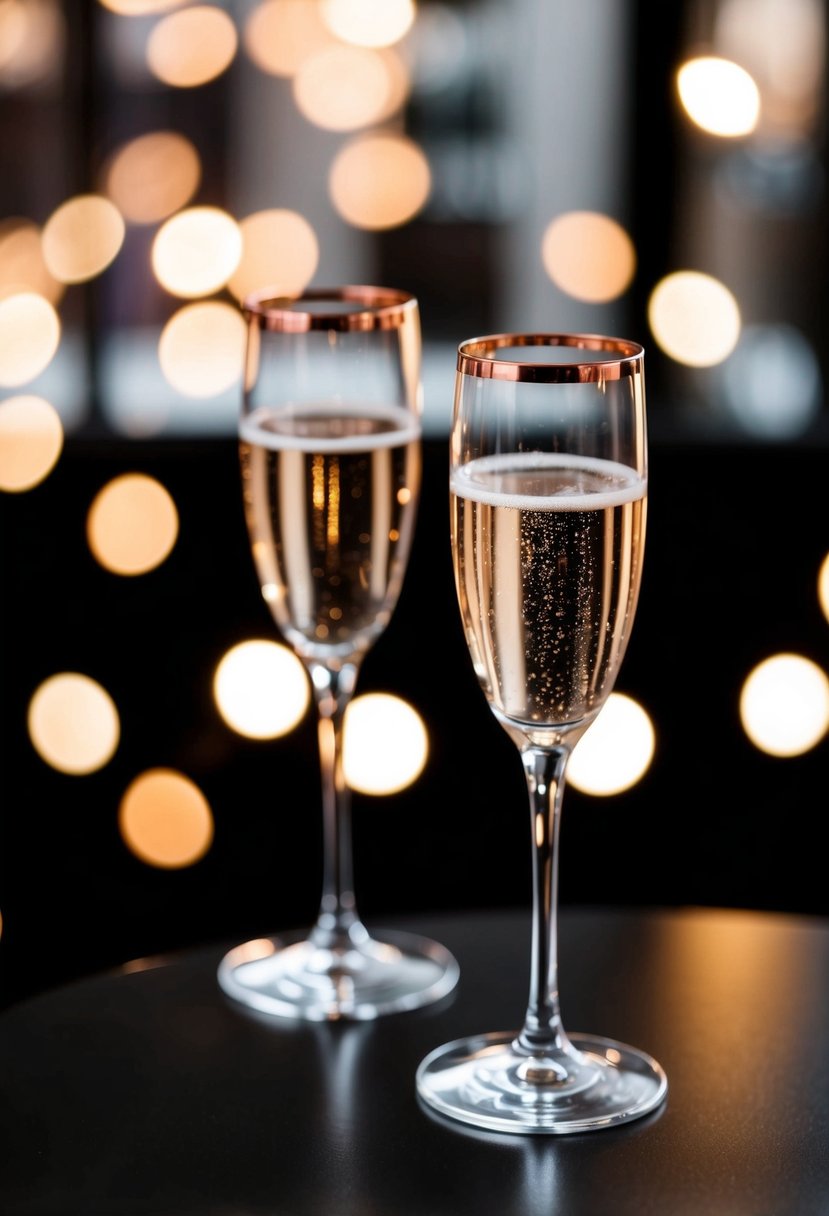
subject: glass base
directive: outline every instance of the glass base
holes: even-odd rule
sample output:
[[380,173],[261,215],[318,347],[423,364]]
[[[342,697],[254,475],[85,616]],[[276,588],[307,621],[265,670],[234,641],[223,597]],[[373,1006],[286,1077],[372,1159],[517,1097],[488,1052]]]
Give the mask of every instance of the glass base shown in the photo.
[[348,938],[341,947],[322,948],[307,935],[298,933],[250,941],[232,949],[222,960],[218,969],[218,982],[226,994],[260,1012],[281,1017],[317,1021],[344,1019],[368,1020],[390,1013],[411,1010],[441,999],[455,987],[460,973],[456,959],[444,947],[430,939],[403,932],[383,931],[355,942]]
[[579,1035],[568,1036],[569,1047],[546,1058],[533,1058],[514,1049],[516,1033],[491,1033],[451,1042],[434,1050],[420,1063],[416,1076],[417,1092],[426,1104],[443,1115],[484,1129],[521,1134],[553,1134],[574,1133],[615,1126],[650,1113],[663,1101],[667,1093],[667,1078],[661,1066],[644,1052],[609,1039]]

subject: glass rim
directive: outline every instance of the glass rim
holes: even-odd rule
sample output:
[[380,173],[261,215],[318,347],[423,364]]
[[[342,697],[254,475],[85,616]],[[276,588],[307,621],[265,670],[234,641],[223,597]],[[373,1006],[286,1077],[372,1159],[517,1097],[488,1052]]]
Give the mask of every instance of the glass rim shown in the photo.
[[[529,332],[492,334],[466,340],[458,346],[457,370],[460,374],[487,379],[544,383],[601,383],[643,373],[644,346],[632,340],[598,334],[578,333]],[[605,359],[554,363],[497,358],[494,353],[508,347],[566,347],[588,351],[605,352],[614,357]]]
[[[379,286],[351,285],[315,288],[296,293],[284,293],[273,287],[260,289],[246,296],[242,304],[242,312],[247,322],[256,322],[260,329],[278,332],[299,333],[314,331],[362,332],[399,329],[418,307],[417,298],[407,291]],[[311,309],[303,306],[325,302],[357,305],[349,311]]]

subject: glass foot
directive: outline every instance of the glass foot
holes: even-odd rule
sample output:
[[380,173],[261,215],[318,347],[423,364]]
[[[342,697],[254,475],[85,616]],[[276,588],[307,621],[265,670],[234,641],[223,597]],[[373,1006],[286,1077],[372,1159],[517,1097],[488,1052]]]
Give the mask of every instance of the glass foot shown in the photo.
[[441,1114],[484,1129],[523,1134],[574,1133],[618,1125],[652,1112],[667,1095],[667,1078],[660,1064],[643,1052],[613,1040],[582,1035],[569,1036],[569,1048],[548,1058],[535,1059],[514,1050],[515,1034],[497,1033],[453,1041],[432,1051],[421,1063],[416,1074],[417,1091],[423,1101]]
[[316,1021],[344,1019],[369,1020],[381,1015],[414,1009],[441,999],[455,987],[460,973],[457,961],[447,949],[432,940],[404,932],[382,931],[338,948],[322,948],[302,933],[250,941],[232,949],[222,960],[218,969],[218,981],[225,994],[263,1013],[283,1017]]

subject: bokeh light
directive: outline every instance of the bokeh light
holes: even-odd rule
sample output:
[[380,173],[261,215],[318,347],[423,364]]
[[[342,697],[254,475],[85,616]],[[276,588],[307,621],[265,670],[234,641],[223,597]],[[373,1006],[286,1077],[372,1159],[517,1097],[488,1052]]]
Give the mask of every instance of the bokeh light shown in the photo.
[[13,62],[20,49],[24,44],[26,32],[26,11],[23,3],[18,0],[8,0],[0,6],[0,71]]
[[174,769],[156,768],[143,772],[132,781],[125,792],[119,806],[118,817],[119,830],[126,845],[139,860],[161,869],[177,869],[189,866],[200,860],[208,851],[214,839],[214,821],[210,805],[202,792],[192,780]]
[[293,94],[298,110],[313,124],[323,129],[341,132],[352,131],[380,122],[387,113],[388,100],[392,94],[392,82],[386,62],[378,52],[365,48],[336,45],[321,51],[303,63],[294,77]]
[[283,736],[293,730],[304,717],[310,701],[309,681],[303,665],[294,652],[281,644],[266,640],[256,639],[240,643],[229,650],[220,661],[215,672],[213,688],[216,705],[224,721],[236,732],[246,737],[257,739],[271,739]]
[[747,736],[758,749],[772,756],[793,757],[809,751],[823,739],[829,727],[829,678],[817,664],[802,655],[781,652],[761,662],[750,672],[742,687],[739,703],[740,718]]
[[557,217],[547,226],[542,239],[542,259],[545,270],[556,286],[575,299],[596,303],[606,302],[617,298],[627,290],[635,273],[636,259],[633,242],[623,227],[609,216],[597,212],[571,211]]
[[159,230],[153,241],[151,257],[154,272],[160,284],[173,295],[190,298],[212,294],[224,286],[239,264],[242,252],[242,236],[236,221],[220,207],[201,206],[187,209],[168,219]]
[[100,769],[109,762],[117,747],[120,736],[120,721],[117,709],[110,695],[98,682],[86,675],[74,671],[53,675],[39,686],[29,704],[27,725],[32,744],[43,760],[56,770],[72,775],[85,775]]
[[829,623],[829,554],[828,552],[821,564],[818,575],[818,585],[817,589],[820,608]]
[[678,271],[663,278],[652,291],[648,304],[648,319],[653,336],[663,351],[678,362],[694,367],[710,367],[725,360],[733,351],[740,337],[741,317],[736,299],[726,286],[712,276],[694,271]]
[[43,256],[41,232],[35,222],[22,218],[8,218],[0,223],[0,298],[26,291],[30,291],[42,296],[52,304],[57,306],[65,291],[65,286],[52,276],[47,267]]
[[164,377],[171,386],[186,397],[209,398],[225,391],[241,378],[246,334],[244,321],[238,309],[222,301],[207,301],[181,307],[166,324],[159,340],[159,361]]
[[201,162],[197,151],[188,139],[173,131],[156,131],[142,135],[122,145],[111,157],[104,175],[105,191],[127,221],[137,224],[152,224],[165,219],[186,205],[195,193],[201,180]]
[[733,353],[717,371],[723,400],[730,414],[746,432],[767,439],[787,439],[802,435],[818,417],[823,401],[822,378],[817,354],[805,336],[792,325],[768,323],[745,326]]
[[52,470],[62,451],[64,435],[60,416],[49,402],[38,396],[18,396],[7,399],[0,404],[0,490],[15,492],[25,491],[40,483]]
[[125,232],[124,220],[114,203],[102,195],[89,194],[72,197],[55,210],[45,223],[42,234],[42,245],[44,260],[49,271],[56,279],[67,284],[87,281],[102,272],[116,257],[123,243]]
[[152,13],[166,13],[175,8],[179,8],[189,0],[100,0],[100,3],[112,13],[117,13],[122,17],[145,17]]
[[194,88],[215,79],[229,67],[237,51],[238,37],[233,19],[222,9],[211,5],[196,5],[178,12],[174,12],[160,20],[151,31],[147,44],[147,62],[151,72],[166,85],[181,88]]
[[38,293],[23,292],[0,299],[0,386],[16,387],[36,378],[50,363],[59,346],[61,331],[59,318],[52,304]]
[[416,16],[415,0],[322,0],[321,6],[323,19],[334,34],[342,41],[365,47],[380,47],[389,46],[403,38],[411,28]]
[[475,33],[460,10],[442,0],[434,0],[418,9],[416,21],[403,49],[407,55],[418,94],[434,94],[459,85],[474,53],[472,45]]
[[63,12],[57,0],[3,0],[0,4],[0,83],[7,89],[24,88],[54,79],[60,69],[66,41],[66,27]]
[[567,769],[568,784],[589,795],[602,796],[615,795],[634,786],[651,766],[655,748],[655,731],[649,715],[637,701],[624,694],[613,692],[595,720],[573,750]]
[[789,140],[802,136],[823,113],[824,78],[827,35],[827,14],[824,0],[719,0],[713,15],[715,45],[719,54],[726,56],[750,72],[759,90],[762,101],[759,127],[764,135]]
[[424,207],[431,191],[431,173],[427,159],[420,147],[407,137],[390,134],[371,134],[354,137],[339,151],[332,164],[329,179],[330,196],[336,211],[349,223],[356,227],[371,230],[387,229],[399,226],[409,221]]
[[323,20],[319,4],[308,0],[261,0],[248,14],[243,30],[243,42],[246,53],[257,67],[267,74],[289,78],[295,74],[307,58],[333,43],[333,36]]
[[242,241],[242,257],[226,286],[240,302],[253,290],[272,287],[282,294],[294,294],[302,291],[310,282],[316,271],[319,259],[319,244],[313,228],[306,218],[297,212],[287,209],[273,209],[257,212],[242,219],[239,224]]
[[350,704],[346,712],[344,728],[343,765],[346,782],[354,790],[373,795],[393,794],[413,784],[425,767],[429,749],[427,732],[422,719],[415,709],[399,697],[381,693],[359,695]]
[[372,54],[382,62],[385,70],[387,91],[385,103],[377,118],[377,123],[383,122],[394,117],[404,106],[412,91],[412,72],[408,63],[394,46],[372,50]]
[[91,552],[101,566],[113,573],[125,576],[139,575],[157,567],[167,558],[177,539],[179,527],[178,514],[174,501],[164,486],[154,478],[140,473],[129,473],[118,476],[106,484],[94,498],[87,517],[87,539]]
[[748,135],[756,128],[760,113],[760,94],[756,84],[749,72],[735,62],[717,56],[701,56],[682,63],[677,73],[676,81],[679,97],[686,112],[693,122],[708,133],[723,137],[736,137]]

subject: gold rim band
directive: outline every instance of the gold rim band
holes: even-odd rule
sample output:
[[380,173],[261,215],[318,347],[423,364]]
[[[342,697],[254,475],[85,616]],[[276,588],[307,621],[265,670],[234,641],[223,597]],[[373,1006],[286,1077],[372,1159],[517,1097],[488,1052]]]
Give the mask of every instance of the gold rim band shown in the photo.
[[[391,330],[400,328],[417,308],[417,298],[403,291],[377,286],[349,285],[309,290],[293,295],[281,295],[272,288],[261,290],[246,297],[242,305],[242,312],[248,322],[255,321],[261,329],[278,332],[299,333],[315,330],[344,332],[353,331]],[[349,309],[337,309],[336,304],[356,306]],[[332,304],[330,309],[309,306]]]
[[[495,380],[555,383],[605,382],[639,374],[643,371],[644,348],[634,341],[594,334],[535,333],[527,334],[508,334],[504,333],[469,339],[458,346],[457,369],[460,374]],[[545,363],[497,358],[495,352],[508,348],[540,346],[567,347],[586,351],[603,352],[617,357],[564,363]]]

